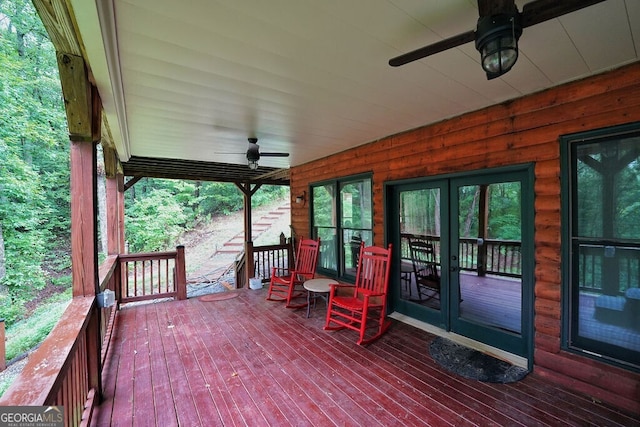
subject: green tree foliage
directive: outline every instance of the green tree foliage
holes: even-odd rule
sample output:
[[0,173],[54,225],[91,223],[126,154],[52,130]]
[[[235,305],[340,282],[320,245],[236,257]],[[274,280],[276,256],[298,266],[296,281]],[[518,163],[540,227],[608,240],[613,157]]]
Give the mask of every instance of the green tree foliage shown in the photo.
[[181,206],[173,195],[165,189],[152,189],[143,197],[137,200],[126,208],[126,233],[130,252],[143,252],[165,250],[174,242],[184,228],[186,217]]
[[200,185],[198,197],[198,214],[205,217],[211,217],[218,214],[227,215],[243,208],[243,195],[235,185],[228,183],[205,182]]
[[640,158],[637,153],[636,141],[632,137],[628,140],[615,140],[581,145],[578,150],[578,160],[576,166],[576,181],[579,236],[584,237],[615,239],[637,239],[640,234],[640,201],[637,196],[640,191]]
[[[489,210],[488,215],[487,237],[491,239],[508,240],[521,240],[521,216],[520,212],[521,200],[521,189],[518,181],[490,184],[487,189]],[[480,187],[475,185],[459,187],[459,209],[460,237],[474,238],[479,236],[478,222],[479,208]]]
[[[0,0],[0,244],[4,249],[0,254],[0,313],[10,323],[21,315],[24,303],[48,282],[70,284],[64,277],[51,277],[47,274],[70,266],[69,242],[70,238],[69,141],[55,51],[41,22],[29,0]],[[234,212],[243,207],[243,195],[233,184],[149,179],[143,179],[126,192],[126,232],[131,252],[163,250],[173,247],[180,234],[203,219]],[[257,206],[288,194],[288,188],[264,186],[253,197],[253,205]]]
[[[169,180],[145,178],[139,181],[127,191],[125,199],[125,232],[130,252],[145,252],[161,250],[170,250],[180,243],[179,238],[183,232],[188,230],[199,222],[208,220],[215,216],[228,215],[243,208],[243,194],[233,183],[225,183]],[[256,207],[288,195],[288,187],[278,186],[263,186],[252,196],[252,206]]]
[[68,140],[64,110],[54,50],[30,1],[26,0],[0,1],[0,166],[0,225],[5,248],[4,261],[6,274],[0,280],[0,284],[4,290],[0,296],[0,315],[10,321],[21,313],[23,303],[31,298],[36,291],[44,286],[46,278],[43,267],[50,250],[67,242],[69,237],[69,187]]

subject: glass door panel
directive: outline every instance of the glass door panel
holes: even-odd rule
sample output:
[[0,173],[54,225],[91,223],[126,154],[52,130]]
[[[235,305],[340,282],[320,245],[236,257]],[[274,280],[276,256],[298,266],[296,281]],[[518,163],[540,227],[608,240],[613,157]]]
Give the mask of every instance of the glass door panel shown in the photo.
[[336,205],[335,196],[336,190],[335,185],[329,184],[312,188],[312,193],[313,207],[312,211],[314,228],[314,237],[321,240],[318,263],[318,268],[330,271],[337,271],[338,261],[338,254],[336,253],[337,225]]
[[448,233],[449,221],[446,215],[447,208],[442,206],[442,197],[448,195],[447,180],[432,180],[416,183],[389,187],[387,198],[390,218],[387,229],[389,242],[393,243],[393,264],[392,271],[393,277],[391,290],[393,310],[418,320],[448,329],[447,319],[448,315],[448,275],[442,273],[448,271]]
[[[394,244],[394,265],[393,310],[412,318],[432,324],[443,329],[532,360],[533,312],[533,202],[532,169],[527,165],[508,169],[486,171],[448,178],[441,178],[392,186],[386,194],[391,221],[388,225],[389,241]],[[420,273],[419,260],[423,261],[425,274]]]
[[[435,310],[441,310],[441,276],[440,249],[441,231],[440,208],[440,188],[423,188],[401,192],[399,202],[399,213],[401,245],[401,282],[400,295],[401,299]],[[423,270],[430,268],[429,264],[433,265],[429,272],[433,277],[432,281],[427,281],[426,274]]]
[[342,234],[341,238],[342,246],[342,276],[355,278],[361,242],[368,246],[373,244],[372,221],[371,182],[368,178],[344,183],[340,187],[340,215]]
[[456,286],[458,295],[457,301],[459,318],[480,325],[520,334],[521,330],[522,285],[521,256],[521,182],[504,182],[500,183],[473,185],[465,185],[458,187],[458,238],[457,257],[458,261]]

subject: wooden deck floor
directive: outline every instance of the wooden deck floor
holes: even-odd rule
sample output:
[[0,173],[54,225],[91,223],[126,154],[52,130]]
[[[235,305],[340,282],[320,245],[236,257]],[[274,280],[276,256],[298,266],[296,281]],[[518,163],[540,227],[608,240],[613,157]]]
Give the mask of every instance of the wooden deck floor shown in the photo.
[[205,303],[197,299],[144,305],[122,309],[119,313],[115,335],[104,372],[105,399],[94,415],[93,425],[180,426],[288,425],[313,426],[342,425],[346,426],[495,425],[596,425],[601,426],[640,425],[640,416],[630,416],[548,383],[531,374],[522,381],[511,384],[490,384],[468,380],[449,373],[434,362],[427,351],[433,335],[395,321],[387,334],[366,348],[355,345],[355,333],[350,331],[327,332],[322,330],[324,307],[320,303],[309,319],[305,318],[306,310],[286,310],[281,303],[266,301],[264,290],[239,290],[238,298]]

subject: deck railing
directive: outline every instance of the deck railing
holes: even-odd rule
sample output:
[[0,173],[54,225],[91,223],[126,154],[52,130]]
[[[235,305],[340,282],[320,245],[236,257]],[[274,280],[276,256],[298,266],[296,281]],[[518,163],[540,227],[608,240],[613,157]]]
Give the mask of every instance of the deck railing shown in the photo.
[[184,270],[184,247],[180,246],[175,251],[119,255],[122,273],[122,277],[119,302],[122,304],[132,302],[172,297],[178,299],[186,299],[186,278]]
[[[116,305],[109,307],[99,307],[97,296],[75,296],[72,300],[59,321],[39,348],[30,355],[27,363],[18,377],[0,400],[0,406],[63,406],[65,426],[87,425],[91,422],[92,411],[101,390],[101,373],[114,325]],[[161,292],[148,293],[137,297],[156,297],[173,296],[179,299],[186,298],[186,279],[184,257],[184,248],[178,246],[177,251],[153,254],[115,255],[108,257],[99,269],[99,288],[101,292],[108,289],[115,293],[117,302],[123,302],[122,294],[127,295],[132,291],[122,283],[136,283],[140,291],[142,283],[138,277],[153,277],[152,283],[157,283],[157,267],[153,276],[147,271],[137,271],[132,282],[127,264],[134,262],[149,262],[147,266],[136,267],[144,269],[170,259],[174,261],[171,268],[163,267],[166,274],[159,274],[165,278],[170,275],[173,286],[168,288],[166,283],[161,286]]]
[[281,244],[277,245],[259,246],[254,247],[254,261],[255,265],[254,272],[254,277],[261,277],[263,282],[266,282],[270,280],[271,272],[273,267],[285,269],[292,267],[293,257],[292,248],[290,244]]
[[598,293],[605,293],[615,295],[624,295],[626,289],[640,286],[640,247],[625,244],[621,245],[581,244],[577,250],[580,290]]
[[[500,276],[521,277],[522,271],[521,241],[490,239],[480,239],[460,238],[459,243],[459,269],[469,271],[475,271],[479,275],[492,274]],[[410,261],[411,257],[408,243],[410,239],[423,241],[433,244],[436,264],[440,265],[440,236],[420,235],[404,233],[400,235],[402,239],[401,252],[402,258]]]
[[[285,242],[277,245],[255,246],[250,245],[253,254],[252,258],[254,264],[253,277],[260,277],[263,283],[270,281],[271,271],[272,267],[283,268],[292,268],[294,262],[293,247],[291,243]],[[236,287],[241,288],[247,286],[246,279],[247,258],[244,252],[235,260],[235,269]]]

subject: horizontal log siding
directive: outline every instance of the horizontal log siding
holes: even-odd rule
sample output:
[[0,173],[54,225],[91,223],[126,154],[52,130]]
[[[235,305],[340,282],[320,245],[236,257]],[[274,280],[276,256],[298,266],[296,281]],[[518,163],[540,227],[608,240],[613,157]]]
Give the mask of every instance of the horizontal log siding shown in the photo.
[[[561,319],[561,300],[560,157],[559,136],[567,134],[632,122],[640,121],[640,64],[636,63],[607,73],[521,98],[364,145],[291,169],[291,194],[303,193],[314,182],[366,172],[373,172],[374,240],[376,245],[384,245],[384,223],[383,184],[387,181],[437,175],[526,163],[535,163],[535,342],[534,373],[629,410],[640,412],[640,375],[562,351],[560,347]],[[293,204],[291,214],[292,225],[298,235],[310,235],[308,207]]]

